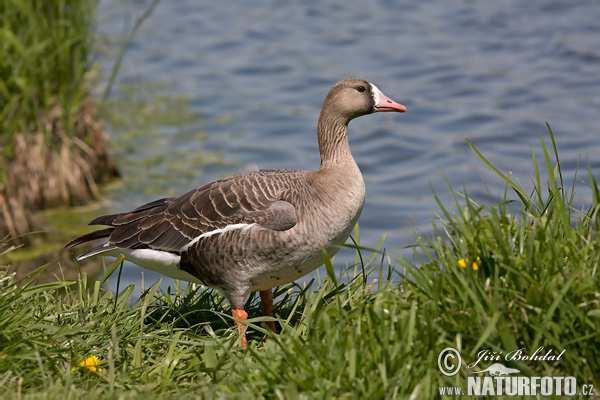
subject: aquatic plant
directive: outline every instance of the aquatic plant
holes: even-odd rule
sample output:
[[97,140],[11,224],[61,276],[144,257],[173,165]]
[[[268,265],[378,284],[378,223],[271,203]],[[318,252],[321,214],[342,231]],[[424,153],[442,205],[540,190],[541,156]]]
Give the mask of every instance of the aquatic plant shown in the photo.
[[0,235],[9,234],[14,237],[31,229],[30,211],[60,204],[78,204],[93,198],[97,192],[96,183],[117,175],[116,169],[108,157],[106,145],[107,138],[96,116],[95,107],[89,96],[92,74],[91,58],[96,0],[65,0],[47,1],[11,0],[0,3],[0,133]]

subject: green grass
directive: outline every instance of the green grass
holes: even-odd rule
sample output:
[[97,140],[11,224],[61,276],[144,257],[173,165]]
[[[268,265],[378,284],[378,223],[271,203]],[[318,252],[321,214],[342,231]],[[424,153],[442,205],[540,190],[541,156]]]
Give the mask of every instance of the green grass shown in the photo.
[[37,210],[59,205],[81,204],[94,198],[99,194],[95,184],[117,177],[118,173],[107,151],[107,140],[98,121],[95,104],[90,95],[95,71],[92,65],[95,30],[95,16],[97,0],[5,0],[0,2],[0,203],[4,204],[4,216],[0,221],[0,235],[10,234],[14,239],[21,240],[24,234],[36,228],[36,219],[32,214]]
[[[4,150],[4,156],[10,158],[11,140],[14,134],[31,132],[44,128],[42,116],[54,106],[60,106],[65,120],[65,127],[72,127],[74,123],[73,119],[87,93],[85,81],[90,65],[96,0],[5,0],[0,3],[0,133],[0,145]],[[67,129],[65,133],[70,134],[71,129]]]
[[[600,298],[598,220],[600,193],[595,180],[590,175],[591,196],[589,209],[577,210],[572,207],[571,189],[563,185],[552,135],[552,147],[542,146],[544,172],[534,160],[534,190],[531,194],[499,170],[516,199],[491,206],[479,205],[466,194],[458,194],[453,212],[440,203],[442,218],[436,222],[437,237],[419,240],[414,249],[423,261],[419,266],[405,259],[394,260],[390,267],[381,254],[362,251],[363,264],[369,274],[369,284],[364,286],[360,262],[343,276],[327,274],[308,287],[287,286],[278,289],[276,313],[283,327],[280,335],[270,335],[260,327],[261,318],[257,298],[249,300],[251,322],[249,350],[239,349],[226,302],[218,294],[202,289],[175,288],[171,294],[158,291],[156,284],[139,299],[130,298],[134,287],[125,288],[117,300],[97,282],[77,282],[18,287],[6,276],[0,284],[0,397],[5,398],[155,398],[409,398],[437,398],[439,385],[463,385],[470,372],[464,367],[457,376],[447,378],[438,371],[437,358],[441,348],[456,347],[469,362],[483,349],[510,351],[522,346],[531,352],[539,346],[567,351],[560,362],[506,362],[530,376],[573,375],[579,384],[592,383],[600,389]],[[77,366],[88,355],[98,355],[103,361],[100,372],[92,373]],[[496,168],[473,148],[492,169]],[[467,268],[458,267],[462,258]]]

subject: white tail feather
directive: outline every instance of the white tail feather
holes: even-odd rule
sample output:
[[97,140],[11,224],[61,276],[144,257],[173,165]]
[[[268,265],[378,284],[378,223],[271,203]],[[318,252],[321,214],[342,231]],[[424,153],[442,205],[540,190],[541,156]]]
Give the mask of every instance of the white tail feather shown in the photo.
[[94,248],[89,251],[78,256],[74,259],[78,262],[80,262],[92,257],[116,250],[117,248],[113,246],[109,246],[108,243],[105,244],[99,247]]

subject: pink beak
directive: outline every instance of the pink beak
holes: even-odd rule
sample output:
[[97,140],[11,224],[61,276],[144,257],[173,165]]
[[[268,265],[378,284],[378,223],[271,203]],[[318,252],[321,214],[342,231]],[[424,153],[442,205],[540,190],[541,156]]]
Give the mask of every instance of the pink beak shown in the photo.
[[375,85],[371,84],[375,103],[374,108],[374,112],[407,112],[407,107],[400,103],[394,101],[380,91]]
[[396,102],[392,100],[388,97],[384,95],[384,98],[375,105],[375,112],[407,112],[407,107],[400,103]]

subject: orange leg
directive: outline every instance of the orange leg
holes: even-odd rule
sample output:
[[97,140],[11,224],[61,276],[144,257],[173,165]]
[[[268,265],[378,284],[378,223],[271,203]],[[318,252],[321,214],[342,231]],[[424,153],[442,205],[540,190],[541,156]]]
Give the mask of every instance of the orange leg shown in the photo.
[[247,313],[244,309],[240,308],[232,308],[232,314],[240,336],[240,342],[243,349],[247,349],[247,340],[245,335],[247,327],[245,323],[248,317]]
[[[273,317],[273,299],[272,292],[269,288],[269,290],[264,290],[259,292],[260,294],[263,312],[267,316]],[[275,321],[267,321],[266,323],[268,327],[272,332],[276,333],[276,328]]]

